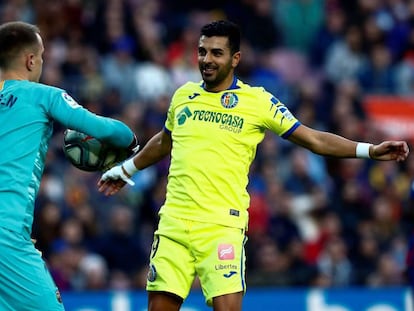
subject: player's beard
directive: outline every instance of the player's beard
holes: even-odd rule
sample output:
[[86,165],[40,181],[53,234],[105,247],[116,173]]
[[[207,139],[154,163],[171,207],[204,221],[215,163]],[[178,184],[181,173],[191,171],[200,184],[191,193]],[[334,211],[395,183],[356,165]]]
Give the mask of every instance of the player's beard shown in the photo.
[[[205,88],[208,90],[213,89],[220,85],[223,81],[225,81],[232,72],[233,68],[231,62],[229,62],[222,66],[221,67],[217,65],[211,65],[199,64],[199,67],[201,75],[205,84]],[[214,69],[212,73],[207,75],[204,71],[205,68],[210,68]]]

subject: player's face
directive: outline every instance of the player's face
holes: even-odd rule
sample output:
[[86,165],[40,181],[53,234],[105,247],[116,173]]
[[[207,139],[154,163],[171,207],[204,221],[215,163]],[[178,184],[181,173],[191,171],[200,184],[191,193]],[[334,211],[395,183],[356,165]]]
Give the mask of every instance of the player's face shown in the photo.
[[199,41],[198,52],[198,60],[200,72],[205,84],[205,88],[209,91],[218,92],[226,89],[232,85],[234,69],[237,66],[240,59],[240,51],[232,55],[229,46],[227,37],[217,36],[209,37],[201,36]]

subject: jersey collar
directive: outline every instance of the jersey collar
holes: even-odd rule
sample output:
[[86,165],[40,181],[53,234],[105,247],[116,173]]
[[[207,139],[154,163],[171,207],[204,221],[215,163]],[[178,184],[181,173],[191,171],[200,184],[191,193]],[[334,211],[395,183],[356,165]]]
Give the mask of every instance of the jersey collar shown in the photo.
[[[229,88],[226,90],[231,90],[238,89],[241,87],[237,85],[237,82],[238,80],[236,76],[234,76],[233,81]],[[205,88],[205,84],[203,81],[200,86],[206,91],[208,91]]]

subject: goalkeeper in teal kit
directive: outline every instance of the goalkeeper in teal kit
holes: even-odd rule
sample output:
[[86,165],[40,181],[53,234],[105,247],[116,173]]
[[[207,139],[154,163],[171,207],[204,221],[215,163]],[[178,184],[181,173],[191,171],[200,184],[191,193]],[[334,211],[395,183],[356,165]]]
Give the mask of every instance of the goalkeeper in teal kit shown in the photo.
[[43,260],[31,240],[31,233],[34,210],[34,203],[41,181],[49,140],[52,134],[54,119],[66,127],[80,131],[118,147],[133,148],[136,144],[135,134],[125,124],[120,121],[95,115],[79,105],[74,99],[63,90],[39,83],[43,61],[42,56],[44,49],[39,30],[36,26],[21,22],[10,22],[0,26],[0,184],[0,310],[14,310],[19,311],[64,310],[60,295],[49,273]]

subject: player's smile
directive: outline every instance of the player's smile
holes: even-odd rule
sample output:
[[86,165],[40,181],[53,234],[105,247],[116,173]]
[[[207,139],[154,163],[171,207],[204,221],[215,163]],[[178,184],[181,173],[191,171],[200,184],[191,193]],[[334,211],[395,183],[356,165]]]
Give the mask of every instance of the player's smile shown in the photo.
[[202,71],[203,75],[209,76],[213,74],[217,70],[216,67],[209,66],[207,65],[208,66],[203,66],[203,70]]

